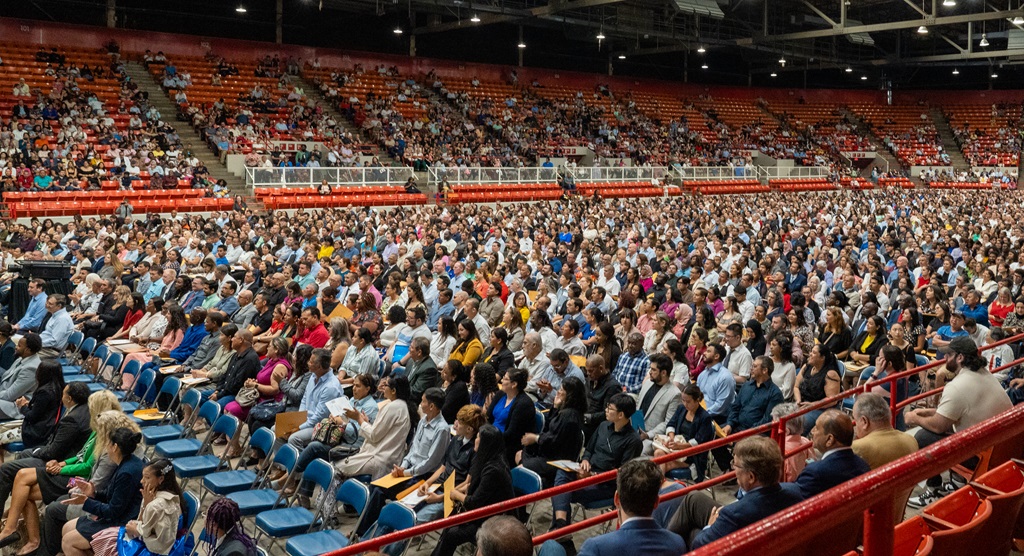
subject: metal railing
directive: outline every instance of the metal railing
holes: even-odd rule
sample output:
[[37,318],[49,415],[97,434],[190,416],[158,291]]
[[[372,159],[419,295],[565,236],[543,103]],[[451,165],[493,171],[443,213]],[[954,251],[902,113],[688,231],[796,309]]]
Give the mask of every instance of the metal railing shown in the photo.
[[400,185],[416,175],[412,167],[329,167],[313,168],[303,167],[299,168],[285,167],[264,168],[258,167],[245,167],[247,187],[308,187],[320,185],[324,179],[333,187],[338,186]]
[[795,179],[802,178],[827,178],[831,173],[829,167],[819,166],[803,166],[781,167],[759,167],[761,177],[769,179],[782,179],[791,178]]
[[646,167],[578,167],[567,170],[573,174],[577,183],[598,182],[650,182],[655,179],[662,181],[671,174],[670,169],[664,166]]
[[704,181],[721,180],[744,179],[757,179],[759,175],[757,166],[697,166],[695,167],[674,167],[673,171],[682,181]]
[[[786,458],[800,452],[805,446],[785,452],[786,421],[813,411],[840,407],[842,400],[888,384],[890,395],[891,420],[894,424],[899,411],[908,404],[941,392],[940,388],[897,403],[897,382],[920,372],[942,365],[944,360],[939,359],[922,366],[881,378],[841,392],[835,396],[804,406],[799,411],[763,425],[653,459],[658,464],[702,454],[752,436],[768,434],[778,442]],[[357,543],[332,552],[327,556],[350,556],[453,526],[503,513],[561,494],[572,492],[617,478],[617,470],[612,470],[510,500],[458,514],[439,520]],[[788,523],[781,516],[794,514],[792,508],[767,519],[776,527],[768,527],[762,521],[694,552],[702,555],[749,554],[750,549],[747,543],[751,531],[770,533],[774,537],[782,524]],[[930,459],[927,475],[918,468],[911,485],[968,457],[968,448],[978,442],[978,437],[971,437],[968,442],[958,442],[958,438],[948,439],[908,457],[919,461],[920,454],[959,449],[956,454],[941,461],[950,463],[943,468]],[[534,545],[573,534],[617,518],[617,511],[610,511],[538,536],[533,539]],[[874,498],[884,496],[889,508],[880,519],[888,519],[888,549],[883,544],[870,544],[872,551],[864,553],[873,556],[892,553],[893,498],[899,490],[890,488],[882,492],[872,489]],[[661,496],[662,502],[723,483],[735,477],[735,472],[731,471],[714,478]],[[846,504],[857,491],[848,489],[849,485],[839,487],[847,494],[831,498],[836,506]],[[979,348],[984,351],[1006,344],[1024,340],[1024,333]],[[995,373],[1023,363],[1022,358],[990,371]],[[815,530],[820,532],[836,521],[822,521]],[[908,466],[901,460],[885,466],[882,470],[898,465],[901,469]],[[797,505],[803,507],[830,493],[826,493]],[[1024,418],[1024,406],[1009,410]],[[994,440],[972,452],[977,452],[1001,440],[993,435]],[[835,509],[848,518],[856,514],[842,509]],[[771,554],[787,554],[773,545]],[[1024,433],[1024,423],[1017,423],[1018,432]],[[771,543],[761,538],[761,548],[767,547]],[[872,498],[871,512],[880,505]],[[730,550],[739,545],[748,546],[746,550]],[[854,480],[852,484],[863,485],[864,478]],[[969,430],[985,426],[997,418]],[[855,511],[867,509],[867,505]],[[787,542],[785,546],[797,546]]]
[[451,185],[493,183],[497,184],[506,183],[532,183],[555,182],[556,176],[561,170],[556,167],[525,167],[521,168],[507,167],[485,167],[447,168],[441,169],[432,167],[428,169],[428,183],[433,184],[446,180]]

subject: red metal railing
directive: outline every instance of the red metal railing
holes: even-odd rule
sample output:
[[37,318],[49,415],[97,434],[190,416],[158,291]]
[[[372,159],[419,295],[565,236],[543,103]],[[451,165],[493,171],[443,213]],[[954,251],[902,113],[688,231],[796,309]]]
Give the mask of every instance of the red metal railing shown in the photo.
[[[887,376],[841,392],[837,395],[803,407],[796,412],[772,422],[689,448],[652,459],[657,464],[689,457],[729,445],[748,437],[769,433],[778,443],[787,458],[803,450],[806,445],[788,453],[784,450],[786,422],[816,410],[837,407],[843,399],[857,395],[884,384],[889,384],[891,416],[894,424],[899,410],[913,402],[940,393],[941,388],[918,395],[897,404],[896,397],[896,381],[942,365],[944,360],[939,359],[922,366]],[[473,510],[351,545],[329,553],[328,556],[348,556],[378,549],[383,546],[479,519],[501,514],[557,495],[571,492],[615,479],[618,470],[612,470],[500,503]],[[617,511],[610,511],[535,537],[534,544],[538,545],[547,540],[561,538],[617,518]],[[702,490],[722,483],[736,476],[733,471],[661,496],[662,502],[676,498],[696,490]],[[979,351],[985,351],[1004,344],[1024,340],[1024,333],[982,347]],[[991,371],[998,372],[1024,362],[1022,358]],[[889,542],[891,551],[892,507],[887,510],[890,519]],[[966,448],[958,452],[963,460],[968,452]],[[944,471],[960,460],[939,469]],[[923,477],[938,474],[933,471]],[[847,519],[856,514],[850,512]]]

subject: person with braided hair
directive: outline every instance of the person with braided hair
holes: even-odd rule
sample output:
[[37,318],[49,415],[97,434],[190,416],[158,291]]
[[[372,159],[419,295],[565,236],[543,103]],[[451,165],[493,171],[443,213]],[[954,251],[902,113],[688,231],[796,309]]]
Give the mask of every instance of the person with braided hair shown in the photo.
[[255,541],[247,535],[241,525],[241,514],[237,503],[229,498],[223,497],[215,500],[208,509],[204,526],[205,540],[210,546],[209,556],[257,556],[257,550]]
[[186,530],[186,519],[188,507],[170,460],[161,457],[143,468],[141,481],[142,503],[138,518],[127,522],[124,526],[107,528],[95,534],[91,542],[95,556],[117,556],[122,553],[140,556],[166,555],[171,556],[188,556],[192,551],[193,543],[190,532]]

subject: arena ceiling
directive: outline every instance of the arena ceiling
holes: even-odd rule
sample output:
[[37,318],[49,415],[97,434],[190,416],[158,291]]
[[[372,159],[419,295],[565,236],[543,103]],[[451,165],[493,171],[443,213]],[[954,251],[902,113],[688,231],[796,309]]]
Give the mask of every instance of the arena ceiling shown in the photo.
[[[187,33],[274,40],[276,6],[280,2],[285,42],[398,53],[415,51],[418,55],[515,65],[522,55],[525,65],[638,75],[712,83],[852,87],[1024,87],[1024,0],[810,0],[218,0],[214,1],[180,0],[157,5],[148,0],[116,0],[119,26]],[[102,24],[108,0],[23,0],[19,2],[0,2],[0,15]],[[234,11],[240,6],[247,8],[244,14]]]

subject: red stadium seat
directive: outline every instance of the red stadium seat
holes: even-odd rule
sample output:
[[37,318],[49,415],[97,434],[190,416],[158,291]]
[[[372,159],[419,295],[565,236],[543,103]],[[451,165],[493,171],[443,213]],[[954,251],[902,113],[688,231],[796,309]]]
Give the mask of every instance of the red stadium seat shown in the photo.
[[1024,461],[1012,460],[990,470],[976,479],[972,484],[984,498],[992,504],[992,516],[983,526],[976,540],[978,554],[1000,556],[1008,555],[1011,550],[1014,538],[1024,538],[1024,518],[1021,514],[1021,510],[1024,505]]
[[991,502],[982,498],[978,491],[970,486],[966,486],[922,509],[922,516],[932,530],[934,541],[933,556],[962,556],[975,550],[977,538],[987,520],[991,517],[993,507]]

